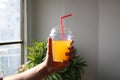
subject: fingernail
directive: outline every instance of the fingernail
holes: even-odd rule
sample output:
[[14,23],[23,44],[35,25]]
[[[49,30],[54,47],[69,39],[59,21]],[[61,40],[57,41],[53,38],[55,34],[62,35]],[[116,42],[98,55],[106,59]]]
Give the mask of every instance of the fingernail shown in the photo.
[[62,62],[65,64],[68,62],[64,60]]
[[69,56],[70,55],[67,51],[66,55]]
[[70,44],[71,46],[74,42],[74,41],[73,39]]

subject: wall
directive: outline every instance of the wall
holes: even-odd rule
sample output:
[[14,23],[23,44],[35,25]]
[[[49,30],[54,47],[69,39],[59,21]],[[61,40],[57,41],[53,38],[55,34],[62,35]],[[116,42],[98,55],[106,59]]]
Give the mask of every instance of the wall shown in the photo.
[[57,25],[59,21],[59,17],[64,14],[64,10],[63,6],[64,8],[63,1],[61,0],[32,0],[31,5],[33,6],[32,9],[32,38],[36,40],[46,40],[49,35],[50,31],[52,28],[53,27]]
[[119,63],[120,59],[120,0],[99,0],[99,55],[98,62],[99,60],[98,64],[99,62],[98,69],[98,80],[120,80],[120,61]]
[[85,57],[85,59],[86,59],[89,66],[87,68],[85,74],[84,80],[96,80],[97,76],[97,68],[98,52],[98,0],[65,0],[64,3],[65,14],[66,13],[72,13],[73,15],[70,19],[66,19],[66,25],[69,25],[66,27],[70,27],[72,30],[74,34],[75,43],[75,47],[77,47],[78,51],[81,56]]
[[96,80],[97,69],[97,65],[98,45],[98,5],[98,1],[96,0],[90,0],[92,1],[86,0],[78,0],[74,1],[66,0],[67,1],[61,0],[32,0],[31,4],[32,6],[32,24],[31,22],[32,30],[32,39],[35,40],[39,41],[42,40],[46,40],[50,32],[51,28],[55,26],[55,25],[59,23],[59,20],[60,16],[70,13],[71,13],[74,15],[70,18],[65,20],[65,24],[66,24],[68,28],[71,28],[74,34],[75,46],[78,50],[78,53],[87,60],[88,65],[89,65],[86,69],[86,73],[84,79],[85,80]]
[[31,21],[27,24],[31,24],[31,39],[34,40],[40,41],[42,40],[46,40],[50,32],[51,28],[58,24],[59,18],[61,16],[70,13],[74,15],[70,18],[65,20],[65,24],[66,24],[68,28],[71,28],[74,34],[74,38],[75,42],[74,44],[77,49],[78,49],[78,53],[87,60],[88,67],[85,70],[85,75],[83,80],[120,80],[119,76],[120,72],[119,70],[120,64],[118,61],[120,61],[119,57],[120,55],[120,35],[119,37],[120,31],[120,6],[120,1],[118,0],[31,0],[31,6],[30,4],[31,9],[30,13],[27,13],[32,15],[30,15]]

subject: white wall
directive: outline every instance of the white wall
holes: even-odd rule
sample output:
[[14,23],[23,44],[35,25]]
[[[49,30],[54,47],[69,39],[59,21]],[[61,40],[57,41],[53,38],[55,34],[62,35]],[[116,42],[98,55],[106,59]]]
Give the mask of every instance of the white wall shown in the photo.
[[75,47],[77,47],[78,51],[81,56],[85,57],[86,61],[87,59],[88,66],[86,70],[86,71],[85,75],[84,80],[96,80],[97,76],[97,68],[98,52],[98,0],[65,0],[64,3],[65,14],[66,13],[71,13],[73,14],[73,18],[72,16],[69,20],[67,18],[66,23],[67,26],[71,28],[74,34],[75,43]]
[[[88,66],[85,73],[84,80],[97,80],[97,76],[98,78],[98,80],[120,80],[119,73],[120,75],[119,66],[120,68],[120,63],[117,61],[120,61],[119,57],[120,55],[120,35],[119,37],[120,31],[119,32],[120,28],[120,1],[118,0],[32,0],[31,3],[31,13],[27,13],[30,14],[31,14],[31,22],[28,23],[31,24],[31,38],[34,40],[40,41],[41,40],[46,40],[50,32],[51,28],[58,24],[58,23],[60,16],[70,13],[71,13],[74,15],[70,18],[65,20],[65,24],[66,24],[68,28],[71,28],[74,34],[75,46],[78,50],[78,53],[87,60]],[[111,65],[111,62],[114,62],[112,63]],[[115,64],[113,65],[112,65],[113,63]],[[112,74],[111,72],[112,70]]]
[[43,40],[47,39],[47,38],[49,35],[51,28],[57,25],[59,21],[59,17],[64,14],[64,8],[63,1],[61,0],[32,0],[32,7],[33,5],[32,10],[32,38],[38,40]]
[[99,62],[98,69],[98,76],[99,80],[120,80],[120,0],[98,0],[100,1],[99,4],[99,55],[98,62],[99,60],[98,64]]

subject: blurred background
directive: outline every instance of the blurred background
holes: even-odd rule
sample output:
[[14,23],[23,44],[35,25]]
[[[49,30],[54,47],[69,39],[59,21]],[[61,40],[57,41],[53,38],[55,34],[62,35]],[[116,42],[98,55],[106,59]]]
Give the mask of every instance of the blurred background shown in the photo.
[[[42,40],[46,40],[50,33],[50,30],[54,27],[59,24],[59,18],[64,15],[71,13],[73,14],[73,16],[64,20],[65,27],[70,28],[71,28],[72,31],[74,36],[74,45],[77,49],[79,54],[83,57],[84,57],[87,62],[88,66],[85,69],[85,73],[83,79],[84,80],[120,80],[120,57],[120,8],[120,0],[22,0],[20,1],[24,1],[24,29],[20,29],[22,36],[24,31],[24,39],[22,38],[17,38],[17,40],[25,42],[28,46],[29,44],[30,46],[31,40],[41,41]],[[19,51],[19,57],[21,56],[21,46],[22,44],[20,43],[18,51]],[[22,53],[23,58],[17,58],[17,59],[21,60],[21,59],[25,61],[24,57],[25,53],[24,52],[24,56]],[[19,60],[18,62],[14,62],[14,63],[18,63],[19,62],[19,63],[18,67],[21,63]],[[18,21],[22,19],[18,17]],[[0,30],[0,37],[2,36]],[[0,51],[0,56],[2,55]],[[15,32],[16,33],[20,31]],[[19,25],[21,24],[16,24]],[[20,34],[19,32],[18,35]],[[1,46],[0,49],[1,51]]]

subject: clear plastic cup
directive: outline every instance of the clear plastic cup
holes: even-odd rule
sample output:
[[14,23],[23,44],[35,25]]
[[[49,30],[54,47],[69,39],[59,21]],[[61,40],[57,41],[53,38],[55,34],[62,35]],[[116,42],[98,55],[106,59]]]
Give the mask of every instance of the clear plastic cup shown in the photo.
[[70,44],[73,39],[72,31],[70,29],[64,28],[64,35],[61,31],[61,28],[59,26],[55,26],[57,27],[52,28],[50,35],[51,39],[52,37],[52,41],[53,55],[53,60],[57,62],[66,61],[70,60],[69,59],[68,55],[67,57],[66,54],[68,51],[69,53],[69,49],[68,49],[70,46]]

